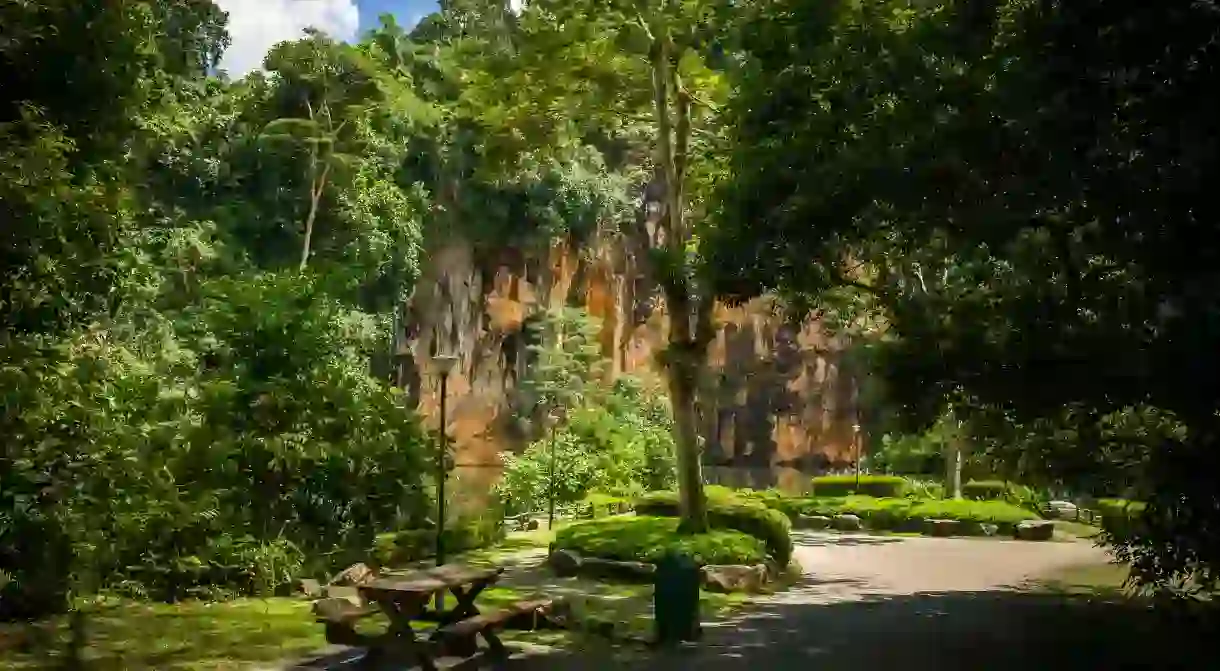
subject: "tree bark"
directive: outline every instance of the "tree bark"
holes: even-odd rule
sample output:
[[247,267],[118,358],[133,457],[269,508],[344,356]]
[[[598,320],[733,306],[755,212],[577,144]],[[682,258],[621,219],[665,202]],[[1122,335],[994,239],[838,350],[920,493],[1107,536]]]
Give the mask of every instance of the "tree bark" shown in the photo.
[[[669,35],[660,34],[654,40],[651,52],[654,105],[658,134],[658,162],[664,176],[666,201],[660,224],[664,222],[662,242],[666,261],[658,270],[657,264],[649,264],[663,290],[669,315],[668,347],[663,355],[674,421],[674,434],[677,456],[681,529],[691,534],[708,529],[706,503],[703,490],[697,413],[695,403],[706,343],[702,336],[710,329],[710,312],[706,307],[707,301],[692,299],[692,292],[686,272],[683,179],[686,164],[689,128],[689,102],[681,91],[676,91],[679,136],[675,152],[670,86],[678,87],[678,80],[671,71]],[[692,334],[692,316],[697,324]]]
[[307,266],[311,248],[311,243],[314,226],[321,196],[327,180],[330,167],[328,163],[323,169],[322,173],[311,185],[311,197],[310,208],[306,221],[302,254],[299,269],[303,271]]

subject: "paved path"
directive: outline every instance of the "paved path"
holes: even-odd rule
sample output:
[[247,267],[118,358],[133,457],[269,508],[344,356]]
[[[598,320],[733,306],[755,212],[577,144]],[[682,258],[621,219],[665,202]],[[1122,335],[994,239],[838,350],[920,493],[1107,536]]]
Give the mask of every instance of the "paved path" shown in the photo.
[[517,656],[507,665],[515,671],[593,671],[626,669],[656,671],[748,669],[752,671],[966,671],[1024,671],[1054,669],[1196,669],[1181,642],[1153,641],[1151,631],[1129,608],[1075,598],[1035,593],[1021,586],[1028,581],[1068,567],[1105,562],[1107,555],[1087,542],[1030,542],[912,537],[884,537],[799,533],[795,555],[805,571],[796,587],[765,599],[730,620],[707,625],[702,643],[677,650],[657,651],[629,645],[613,646],[586,639],[573,651],[538,651]]
[[[989,540],[853,536],[807,533],[800,534],[795,556],[805,569],[802,582],[793,589],[767,599],[730,621],[706,627],[701,644],[670,652],[608,650],[529,656],[511,665],[521,671],[619,669],[655,671],[745,669],[757,671],[921,671],[992,670],[1192,668],[1185,660],[1180,667],[1143,638],[1141,626],[1117,606],[1031,592],[1021,584],[1060,569],[1108,561],[1105,553],[1085,541],[1041,543]],[[1131,649],[1113,646],[1115,636]]]

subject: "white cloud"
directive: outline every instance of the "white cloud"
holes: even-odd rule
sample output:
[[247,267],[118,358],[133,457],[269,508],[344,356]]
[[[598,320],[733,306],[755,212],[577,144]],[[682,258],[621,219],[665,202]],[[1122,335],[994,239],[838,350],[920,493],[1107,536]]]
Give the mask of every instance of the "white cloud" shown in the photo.
[[314,27],[336,39],[349,40],[356,36],[359,24],[359,11],[354,0],[215,0],[217,5],[229,14],[228,29],[233,42],[222,58],[220,66],[236,79],[260,67],[269,48],[282,41],[299,38],[305,28]]

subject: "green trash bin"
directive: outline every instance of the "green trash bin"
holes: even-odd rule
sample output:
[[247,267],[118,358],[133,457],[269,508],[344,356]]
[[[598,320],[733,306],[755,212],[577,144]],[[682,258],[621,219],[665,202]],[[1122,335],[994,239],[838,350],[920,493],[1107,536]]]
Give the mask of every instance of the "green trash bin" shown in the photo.
[[660,558],[654,576],[654,605],[656,641],[660,644],[671,644],[683,641],[693,641],[698,639],[700,634],[699,594],[700,586],[700,568],[697,562],[685,554],[671,554]]

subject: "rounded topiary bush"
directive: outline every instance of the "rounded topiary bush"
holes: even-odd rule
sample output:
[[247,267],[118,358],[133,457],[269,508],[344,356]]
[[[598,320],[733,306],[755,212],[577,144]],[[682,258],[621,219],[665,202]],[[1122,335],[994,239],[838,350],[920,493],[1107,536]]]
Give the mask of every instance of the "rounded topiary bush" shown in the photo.
[[572,524],[559,530],[555,536],[554,549],[569,550],[583,556],[614,560],[655,563],[664,555],[675,552],[689,555],[699,563],[707,565],[731,564],[754,565],[764,562],[768,553],[766,544],[762,540],[744,532],[731,529],[713,529],[705,533],[693,534],[679,533],[679,520],[674,517],[637,516],[608,518]]
[[[714,529],[734,529],[763,540],[770,555],[781,565],[787,565],[792,556],[791,521],[787,515],[771,508],[760,501],[743,499],[718,491],[716,496],[708,498],[708,523]],[[676,517],[680,515],[677,492],[651,492],[637,500],[635,508],[638,515]]]

